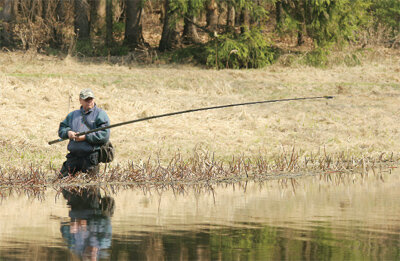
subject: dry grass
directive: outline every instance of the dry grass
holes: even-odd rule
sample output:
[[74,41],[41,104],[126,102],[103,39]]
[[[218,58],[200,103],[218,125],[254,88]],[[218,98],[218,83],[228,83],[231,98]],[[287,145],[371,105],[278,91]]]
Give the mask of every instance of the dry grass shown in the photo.
[[366,158],[378,158],[383,153],[396,155],[400,148],[399,129],[400,74],[399,51],[381,49],[365,56],[363,65],[354,67],[339,66],[327,69],[320,69],[300,66],[289,68],[277,65],[260,70],[230,70],[214,71],[179,65],[151,66],[145,67],[80,61],[70,58],[62,59],[31,54],[0,53],[0,151],[0,165],[3,169],[36,165],[48,170],[60,168],[66,153],[66,142],[50,146],[46,143],[56,138],[59,123],[69,111],[78,108],[78,93],[83,88],[92,88],[97,96],[97,104],[108,111],[112,124],[147,116],[188,109],[233,103],[270,99],[328,95],[334,95],[335,99],[327,101],[306,101],[260,105],[201,112],[166,118],[125,126],[113,129],[111,139],[115,145],[117,156],[109,168],[128,167],[130,161],[139,164],[150,158],[161,158],[166,164],[178,154],[187,159],[193,155],[193,151],[203,150],[214,153],[217,160],[227,161],[237,154],[247,158],[263,157],[273,159],[286,152],[288,156],[294,146],[299,155],[310,155],[323,149],[327,155],[345,155],[359,159]]

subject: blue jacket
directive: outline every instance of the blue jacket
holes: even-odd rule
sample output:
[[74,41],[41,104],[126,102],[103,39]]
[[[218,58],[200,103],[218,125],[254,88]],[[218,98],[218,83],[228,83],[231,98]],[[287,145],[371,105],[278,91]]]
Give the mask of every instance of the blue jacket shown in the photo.
[[[61,122],[59,127],[58,134],[60,138],[67,139],[68,137],[68,131],[82,132],[87,131],[91,129],[109,126],[110,124],[109,118],[105,111],[99,108],[96,105],[86,113],[81,106],[80,110],[76,110],[68,114],[66,118]],[[70,140],[67,148],[72,154],[82,155],[90,153],[98,149],[102,145],[106,143],[109,139],[110,134],[110,130],[108,129],[106,130],[98,131],[93,133],[87,134],[85,141],[77,142]],[[86,119],[86,121],[89,125],[90,129],[86,125],[83,120],[83,114]]]

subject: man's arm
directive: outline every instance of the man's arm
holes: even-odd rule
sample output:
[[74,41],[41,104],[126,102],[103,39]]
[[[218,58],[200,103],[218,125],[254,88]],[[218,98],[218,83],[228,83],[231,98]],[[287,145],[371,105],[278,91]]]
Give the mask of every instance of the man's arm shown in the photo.
[[[102,144],[106,143],[109,139],[110,134],[110,130],[106,128],[106,130],[99,131],[92,133],[86,135],[86,141],[92,144]],[[97,128],[105,127],[110,125],[110,121],[108,116],[105,111],[101,110],[98,116],[95,121],[96,127]]]
[[59,127],[58,134],[60,138],[65,139],[70,138],[68,134],[69,131],[71,131],[71,128],[69,124],[70,120],[72,116],[72,113],[69,113],[65,119],[61,122],[60,123]]

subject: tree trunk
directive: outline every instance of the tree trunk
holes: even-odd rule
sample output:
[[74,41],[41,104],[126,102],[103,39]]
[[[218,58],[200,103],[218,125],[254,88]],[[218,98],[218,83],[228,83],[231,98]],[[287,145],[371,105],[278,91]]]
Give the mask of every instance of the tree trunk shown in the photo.
[[[260,22],[259,18],[258,18],[254,15],[250,15],[250,11],[248,10],[247,9],[247,14],[249,17],[249,22],[250,26],[254,26],[255,25],[259,27],[260,26]],[[255,8],[259,8],[261,5],[260,0],[252,0],[254,7]]]
[[242,9],[236,8],[235,9],[235,26],[241,26],[241,19],[240,21]]
[[12,20],[13,16],[12,9],[13,11],[13,0],[0,0],[0,20],[3,22],[9,22]]
[[200,39],[198,35],[196,26],[192,23],[196,23],[196,18],[194,15],[193,4],[192,4],[194,0],[188,0],[188,10],[186,14],[184,14],[184,26],[182,36],[183,41],[186,43],[196,43],[200,41]]
[[298,46],[302,46],[304,44],[304,40],[303,33],[302,31],[298,31],[297,38],[297,44]]
[[[311,21],[311,17],[307,18],[308,10],[307,3],[305,0],[298,1],[281,0],[281,6],[287,14],[297,21],[297,42],[298,46],[301,46],[304,42],[304,34],[307,33],[306,28],[307,19]],[[311,15],[311,10],[310,13]]]
[[106,45],[109,49],[112,45],[113,39],[112,32],[113,34],[113,19],[112,4],[112,0],[106,0]]
[[277,28],[281,28],[282,22],[282,2],[280,0],[278,1],[277,1],[275,5],[276,13],[276,26]]
[[126,5],[126,16],[125,33],[125,37],[124,41],[126,45],[133,49],[144,42],[142,30],[142,26],[141,17],[143,8],[142,5],[142,0],[127,0]]
[[53,28],[53,38],[50,43],[51,46],[55,48],[60,48],[64,44],[63,41],[63,37],[61,28],[61,24],[64,24],[66,19],[65,18],[66,14],[64,13],[66,12],[65,7],[65,0],[58,0],[56,4],[55,13],[55,17],[51,17],[50,19],[51,19],[55,22],[55,26]]
[[164,0],[164,8],[165,12],[163,24],[163,30],[158,50],[162,51],[171,50],[176,42],[176,36],[177,34],[175,30],[175,26],[170,25],[170,14],[171,16],[170,9],[170,0]]
[[196,26],[192,23],[195,23],[196,22],[196,18],[194,16],[184,17],[184,27],[183,31],[182,36],[183,41],[188,44],[192,43],[196,43],[200,42],[200,38],[199,38]]
[[307,20],[310,19],[310,13],[311,15],[307,2],[305,1],[299,1],[299,5],[298,5],[300,8],[301,12],[299,12],[299,19],[301,22],[302,23],[298,24],[298,33],[297,42],[298,46],[302,46],[304,43],[304,34],[306,34],[306,28]]
[[20,16],[19,14],[19,10],[20,0],[14,0],[16,1],[12,1],[12,10],[11,10],[13,17],[14,20],[19,21]]
[[[90,0],[90,23],[91,27],[90,29],[93,35],[100,35],[104,28],[106,20],[106,0]],[[104,37],[104,34],[101,35]]]
[[215,0],[208,0],[206,7],[207,8],[207,12],[206,16],[207,26],[209,30],[214,31],[217,29],[218,25],[218,5],[217,5]]
[[241,33],[243,33],[249,30],[250,20],[250,15],[248,10],[244,8],[241,10],[240,17],[240,25]]
[[11,35],[9,23],[14,19],[13,14],[13,0],[1,0],[0,3],[0,7],[2,8],[0,11],[0,47],[5,46],[9,46],[11,43]]
[[75,16],[74,28],[79,40],[86,40],[90,39],[90,28],[89,19],[88,15],[90,10],[90,7],[88,3],[88,0],[75,0],[74,14]]
[[42,13],[41,15],[43,20],[45,20],[49,18],[47,14],[48,10],[48,0],[42,0],[42,4],[41,9],[42,7]]
[[65,0],[59,0],[58,2],[57,0],[56,15],[56,21],[64,22],[66,17],[66,13]]
[[233,5],[229,4],[228,3],[227,10],[227,21],[226,26],[227,24],[228,31],[232,31],[235,25],[235,9]]

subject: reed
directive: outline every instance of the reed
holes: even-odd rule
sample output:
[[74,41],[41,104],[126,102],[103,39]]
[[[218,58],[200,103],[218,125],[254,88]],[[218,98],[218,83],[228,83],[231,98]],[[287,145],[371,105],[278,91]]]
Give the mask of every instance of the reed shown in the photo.
[[291,150],[283,152],[275,157],[269,158],[262,155],[248,159],[242,155],[234,156],[229,161],[216,159],[215,154],[205,151],[195,151],[193,155],[187,158],[178,153],[173,156],[167,161],[159,156],[154,158],[149,157],[146,161],[136,164],[132,161],[124,165],[120,164],[106,168],[100,172],[98,176],[90,176],[85,173],[79,173],[74,176],[68,176],[62,179],[57,178],[57,169],[50,172],[44,170],[39,166],[30,166],[23,168],[0,168],[0,188],[22,187],[27,188],[37,188],[49,186],[62,187],[99,184],[120,185],[152,185],[163,186],[185,184],[210,184],[236,182],[256,180],[260,181],[275,178],[294,178],[307,175],[318,175],[329,178],[333,175],[350,174],[358,173],[362,175],[381,172],[382,168],[387,169],[398,164],[399,158],[393,154],[382,154],[375,158],[369,156],[356,158],[343,152],[335,154],[328,154],[324,151],[308,155],[304,155],[293,147]]

